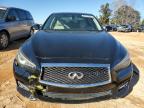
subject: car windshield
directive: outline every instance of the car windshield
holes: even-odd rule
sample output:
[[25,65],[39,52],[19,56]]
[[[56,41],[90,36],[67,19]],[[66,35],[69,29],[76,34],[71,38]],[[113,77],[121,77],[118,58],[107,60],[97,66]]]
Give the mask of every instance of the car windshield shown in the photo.
[[0,9],[0,19],[3,19],[5,15],[6,11],[5,9]]
[[51,15],[45,23],[43,27],[44,30],[51,30],[66,31],[98,31],[102,30],[101,26],[100,25],[94,16],[90,15],[73,14],[67,14],[69,15],[65,14],[64,15],[60,14],[54,14],[56,15]]

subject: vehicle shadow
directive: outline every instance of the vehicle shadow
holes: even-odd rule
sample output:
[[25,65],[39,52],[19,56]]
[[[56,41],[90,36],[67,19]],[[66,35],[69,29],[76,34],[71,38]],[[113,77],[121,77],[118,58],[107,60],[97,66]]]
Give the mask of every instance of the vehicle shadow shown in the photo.
[[[134,73],[131,81],[129,85],[129,87],[127,87],[121,90],[117,93],[111,96],[108,96],[96,98],[85,100],[65,100],[55,99],[47,98],[39,97],[39,99],[47,102],[57,103],[72,104],[76,104],[89,103],[103,101],[112,99],[116,99],[123,98],[130,94],[132,92],[133,88],[137,83],[139,80],[139,71],[136,65],[134,63],[133,65],[134,69]],[[19,93],[28,98],[30,95],[28,92],[20,91],[22,90],[18,89]]]
[[0,50],[0,52],[4,52],[17,49],[27,40],[27,38],[24,38],[20,39],[10,42],[8,47],[6,49],[2,50]]

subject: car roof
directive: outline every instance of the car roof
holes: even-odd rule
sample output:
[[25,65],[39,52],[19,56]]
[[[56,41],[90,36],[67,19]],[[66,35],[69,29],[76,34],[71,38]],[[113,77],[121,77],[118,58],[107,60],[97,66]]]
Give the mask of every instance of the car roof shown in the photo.
[[28,11],[20,8],[12,7],[0,6],[0,9],[17,9],[25,11],[29,12]]
[[84,13],[72,12],[58,12],[56,13],[51,13],[54,15],[86,15],[95,16],[92,14],[88,13]]
[[0,9],[7,9],[9,7],[1,6],[0,5]]

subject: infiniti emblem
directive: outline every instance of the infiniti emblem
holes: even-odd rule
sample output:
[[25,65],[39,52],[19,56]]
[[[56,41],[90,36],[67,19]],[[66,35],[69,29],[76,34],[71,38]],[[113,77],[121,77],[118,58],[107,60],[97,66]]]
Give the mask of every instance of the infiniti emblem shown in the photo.
[[69,78],[72,79],[82,79],[84,75],[82,74],[84,73],[78,72],[70,72],[68,75]]

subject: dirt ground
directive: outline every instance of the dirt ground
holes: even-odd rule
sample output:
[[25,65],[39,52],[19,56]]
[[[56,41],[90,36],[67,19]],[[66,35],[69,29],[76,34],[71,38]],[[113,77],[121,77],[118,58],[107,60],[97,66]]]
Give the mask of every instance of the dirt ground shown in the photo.
[[121,33],[113,32],[109,34],[111,34],[121,42],[124,46],[128,48],[129,51],[132,58],[132,60],[137,67],[140,73],[139,81],[137,83],[134,87],[132,92],[128,95],[126,97],[117,99],[113,99],[98,101],[88,103],[76,104],[69,104],[53,102],[54,103],[41,101],[39,100],[35,101],[31,101],[28,99],[19,94],[16,90],[16,86],[15,81],[13,76],[13,72],[12,63],[15,56],[19,47],[25,40],[26,39],[19,40],[11,43],[9,47],[5,50],[4,51],[0,51],[0,108],[97,108],[124,108],[144,108],[144,61],[144,33]]

